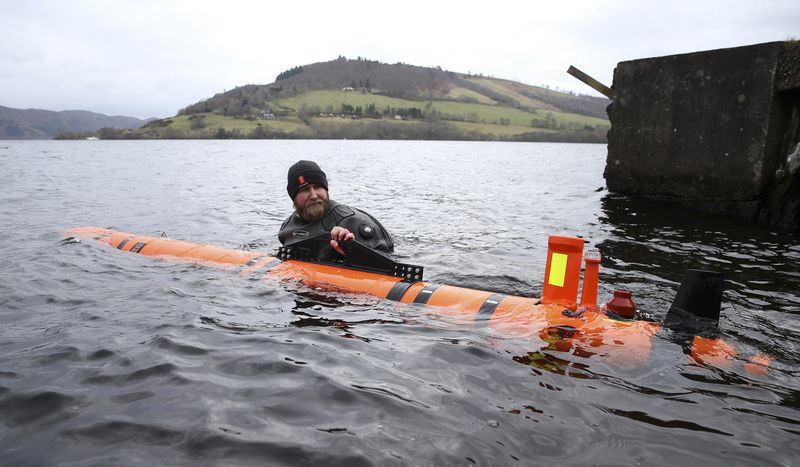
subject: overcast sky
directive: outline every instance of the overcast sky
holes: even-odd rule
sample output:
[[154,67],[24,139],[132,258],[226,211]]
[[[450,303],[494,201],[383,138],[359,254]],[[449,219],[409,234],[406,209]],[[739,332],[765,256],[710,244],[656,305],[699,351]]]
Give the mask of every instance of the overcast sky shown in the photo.
[[410,0],[387,2],[376,0],[228,1],[112,0],[3,0],[0,9],[0,106],[57,110],[82,109],[113,115],[162,118],[176,114],[178,109],[239,85],[272,83],[278,73],[296,66],[346,57],[440,67],[450,71],[478,73],[592,95],[600,95],[565,72],[571,64],[611,86],[615,64],[625,60],[800,38],[800,0],[672,0],[655,3],[641,0],[526,0],[462,1]]

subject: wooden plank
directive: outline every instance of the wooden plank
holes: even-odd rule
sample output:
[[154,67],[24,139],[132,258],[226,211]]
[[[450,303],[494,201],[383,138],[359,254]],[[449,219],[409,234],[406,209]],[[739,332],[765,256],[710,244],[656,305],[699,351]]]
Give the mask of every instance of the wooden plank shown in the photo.
[[613,90],[606,86],[580,70],[573,66],[570,66],[567,72],[581,81],[594,89],[610,99],[615,101],[615,94]]

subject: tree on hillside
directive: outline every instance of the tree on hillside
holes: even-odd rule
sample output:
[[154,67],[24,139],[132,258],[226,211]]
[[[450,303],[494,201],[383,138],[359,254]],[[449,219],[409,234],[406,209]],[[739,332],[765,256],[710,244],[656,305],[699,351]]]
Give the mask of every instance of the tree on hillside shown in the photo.
[[293,68],[292,68],[281,73],[276,77],[275,81],[280,81],[301,73],[303,72],[303,66],[298,66]]

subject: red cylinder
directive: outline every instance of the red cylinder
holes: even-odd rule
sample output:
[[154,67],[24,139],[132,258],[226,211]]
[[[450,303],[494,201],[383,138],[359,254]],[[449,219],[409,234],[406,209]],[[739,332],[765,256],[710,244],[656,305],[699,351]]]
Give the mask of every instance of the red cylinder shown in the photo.
[[599,279],[600,253],[598,250],[588,250],[584,258],[585,262],[584,278],[581,296],[580,307],[588,309],[597,309],[597,296]]
[[614,290],[614,297],[606,305],[606,309],[613,312],[622,317],[627,318],[632,318],[635,316],[636,306],[632,299],[632,295],[631,291],[623,290]]

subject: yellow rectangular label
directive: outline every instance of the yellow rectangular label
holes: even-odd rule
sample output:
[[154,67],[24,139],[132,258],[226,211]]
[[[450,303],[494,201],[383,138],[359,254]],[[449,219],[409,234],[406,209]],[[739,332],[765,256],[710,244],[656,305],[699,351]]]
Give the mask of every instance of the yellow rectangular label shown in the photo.
[[563,288],[565,279],[568,255],[554,252],[552,255],[548,280],[548,284]]

